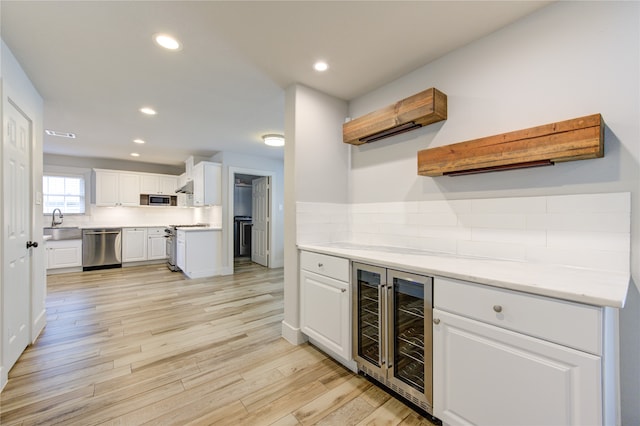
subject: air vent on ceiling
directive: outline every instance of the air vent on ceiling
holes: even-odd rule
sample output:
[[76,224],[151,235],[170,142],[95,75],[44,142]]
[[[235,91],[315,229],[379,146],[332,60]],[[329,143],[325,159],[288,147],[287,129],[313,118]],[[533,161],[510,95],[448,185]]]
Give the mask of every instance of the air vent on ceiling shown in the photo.
[[47,129],[46,131],[45,129],[45,133],[50,136],[54,136],[68,138],[75,139],[76,137],[77,136],[73,133],[67,132],[61,132]]

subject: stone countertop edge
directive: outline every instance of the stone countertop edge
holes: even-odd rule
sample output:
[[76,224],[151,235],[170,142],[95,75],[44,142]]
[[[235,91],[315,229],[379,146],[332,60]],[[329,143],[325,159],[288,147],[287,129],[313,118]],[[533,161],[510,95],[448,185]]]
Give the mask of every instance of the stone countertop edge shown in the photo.
[[189,232],[202,231],[220,231],[223,229],[220,227],[178,227],[177,230]]
[[353,261],[361,262],[423,274],[463,280],[505,289],[513,290],[575,302],[598,306],[620,308],[624,306],[631,274],[625,273],[575,267],[483,258],[462,257],[450,254],[418,253],[414,250],[393,249],[386,247],[382,250],[365,246],[358,248],[327,244],[298,244],[298,249],[346,258]]

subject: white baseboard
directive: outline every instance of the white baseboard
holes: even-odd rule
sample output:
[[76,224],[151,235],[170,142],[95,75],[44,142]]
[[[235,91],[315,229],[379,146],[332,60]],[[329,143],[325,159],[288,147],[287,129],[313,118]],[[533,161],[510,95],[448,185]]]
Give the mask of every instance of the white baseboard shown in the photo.
[[299,345],[307,341],[307,337],[301,332],[300,328],[296,328],[291,326],[283,320],[282,322],[282,337],[289,342],[295,345]]

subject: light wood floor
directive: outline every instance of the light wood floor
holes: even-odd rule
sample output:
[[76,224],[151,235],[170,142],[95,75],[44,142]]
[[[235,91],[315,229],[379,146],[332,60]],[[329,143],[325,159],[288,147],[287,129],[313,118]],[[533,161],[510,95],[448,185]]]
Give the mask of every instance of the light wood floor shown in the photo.
[[187,280],[159,265],[48,276],[47,326],[35,344],[28,348],[10,372],[8,385],[0,395],[0,425],[59,424],[106,425],[285,425],[308,424],[341,425],[365,424],[406,425],[431,425],[423,417],[361,377],[352,373],[310,345],[293,346],[280,337],[283,312],[283,269],[270,270],[251,263],[240,262],[234,276]]

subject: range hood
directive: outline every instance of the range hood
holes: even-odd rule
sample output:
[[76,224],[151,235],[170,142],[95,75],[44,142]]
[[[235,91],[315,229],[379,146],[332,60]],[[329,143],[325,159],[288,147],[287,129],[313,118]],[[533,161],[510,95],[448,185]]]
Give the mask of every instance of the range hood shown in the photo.
[[372,142],[393,136],[419,128],[423,126],[445,120],[447,116],[447,95],[434,88],[430,88],[393,104],[355,119],[343,124],[343,142],[348,144],[359,145]]
[[176,190],[176,193],[193,194],[193,181],[188,181],[185,185],[180,188]]

